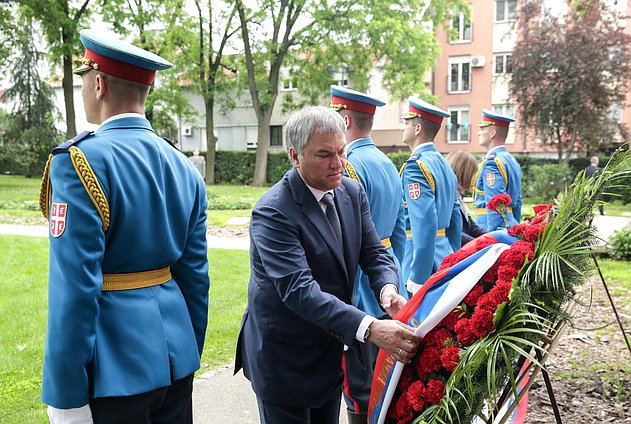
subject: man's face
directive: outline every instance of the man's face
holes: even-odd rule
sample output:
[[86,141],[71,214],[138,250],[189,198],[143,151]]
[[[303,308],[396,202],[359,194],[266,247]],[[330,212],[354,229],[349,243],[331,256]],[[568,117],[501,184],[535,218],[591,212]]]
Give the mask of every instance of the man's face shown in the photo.
[[491,133],[493,126],[494,125],[485,125],[487,126],[479,127],[478,134],[479,142],[480,146],[484,147],[488,147],[490,143],[491,139]]
[[414,124],[415,120],[413,119],[403,119],[401,128],[402,132],[402,142],[409,146],[412,145],[416,137],[416,129],[417,125]]
[[296,151],[291,147],[290,154],[295,167],[305,183],[314,188],[323,191],[331,190],[339,186],[341,183],[344,171],[346,154],[346,139],[343,131],[339,131],[335,134],[314,134],[309,140],[303,151],[303,155],[298,155]]

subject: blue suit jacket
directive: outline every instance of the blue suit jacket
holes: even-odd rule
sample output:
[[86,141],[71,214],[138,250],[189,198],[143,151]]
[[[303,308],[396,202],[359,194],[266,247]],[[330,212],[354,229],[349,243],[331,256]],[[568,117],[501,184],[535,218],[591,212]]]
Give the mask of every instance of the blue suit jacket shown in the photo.
[[396,267],[376,233],[364,192],[360,185],[347,178],[333,191],[343,233],[344,249],[340,247],[324,213],[294,167],[282,180],[264,194],[253,210],[250,227],[251,248],[250,253],[251,272],[248,290],[248,305],[243,318],[237,348],[235,373],[242,367],[257,396],[271,403],[301,408],[321,406],[339,387],[342,380],[341,359],[344,345],[353,346],[357,329],[365,314],[350,304],[354,278],[359,264],[370,277],[374,293],[377,297],[385,284],[397,282]]
[[[148,121],[138,116],[113,120],[103,125],[92,135],[75,144],[85,154],[108,200],[111,216],[110,228],[104,233],[101,219],[73,166],[67,149],[57,148],[51,166],[52,202],[67,204],[66,227],[60,237],[50,237],[50,258],[47,331],[43,376],[42,399],[47,404],[64,409],[86,405],[90,397],[126,396],[145,392],[169,385],[172,379],[183,378],[198,369],[207,321],[209,279],[206,243],[206,205],[205,186],[199,174],[187,158],[154,133]],[[172,279],[158,286],[122,291],[101,291],[103,273],[127,273],[158,269],[171,266]]]
[[457,199],[457,182],[456,177],[448,163],[437,150],[434,144],[426,144],[414,151],[402,169],[402,182],[406,202],[407,220],[411,234],[406,247],[403,269],[404,278],[416,289],[421,285],[437,270],[445,256],[459,249],[461,244],[462,220],[460,213],[460,205]]
[[[377,233],[382,240],[388,238],[391,245],[387,250],[393,255],[398,269],[403,260],[406,234],[403,201],[399,175],[397,169],[388,157],[375,146],[371,138],[362,138],[351,143],[347,152],[347,175],[353,178],[348,172],[355,172],[356,177],[365,189],[369,204],[372,219],[375,225]],[[378,317],[385,314],[371,288],[369,279],[360,269],[356,276],[353,298],[357,307],[373,316]],[[398,292],[407,298],[407,291],[405,287],[405,281],[400,281]]]
[[509,227],[519,223],[521,218],[522,195],[521,186],[521,169],[519,164],[507,150],[505,146],[500,146],[486,157],[484,161],[480,164],[478,173],[475,180],[474,192],[476,211],[476,221],[479,226],[488,231],[492,231],[506,227],[501,215],[485,208],[489,201],[496,195],[506,193],[510,195],[512,200],[507,216]]

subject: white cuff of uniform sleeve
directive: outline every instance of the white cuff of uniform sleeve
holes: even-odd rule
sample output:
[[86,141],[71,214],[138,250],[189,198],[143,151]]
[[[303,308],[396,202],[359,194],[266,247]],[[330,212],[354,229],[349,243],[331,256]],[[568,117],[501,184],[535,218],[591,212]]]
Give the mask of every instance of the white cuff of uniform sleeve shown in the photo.
[[409,278],[406,284],[407,290],[414,295],[422,286],[423,285],[415,283],[411,280]]
[[369,315],[365,315],[360,324],[357,330],[355,338],[360,342],[365,343],[366,341],[364,338],[365,333],[367,328],[372,324],[372,322],[376,321],[376,318]]
[[47,409],[48,416],[51,424],[93,424],[93,421],[91,411],[89,404],[83,406],[78,408],[64,409],[60,409],[50,406]]

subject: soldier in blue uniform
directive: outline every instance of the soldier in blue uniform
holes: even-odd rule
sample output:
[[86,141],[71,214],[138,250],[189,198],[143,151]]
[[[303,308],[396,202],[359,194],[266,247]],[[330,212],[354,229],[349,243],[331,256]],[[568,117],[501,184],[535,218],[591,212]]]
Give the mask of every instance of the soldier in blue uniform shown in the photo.
[[207,322],[209,280],[206,241],[206,195],[203,181],[191,162],[164,139],[156,135],[144,115],[144,105],[156,72],[173,66],[161,57],[93,30],[82,30],[81,40],[86,49],[82,64],[75,72],[83,78],[82,96],[88,121],[101,126],[94,132],[84,133],[54,149],[45,170],[40,196],[40,208],[50,223],[50,256],[47,329],[43,370],[42,399],[47,405],[51,423],[192,423],[192,374],[199,369]]
[[[394,259],[398,269],[403,258],[405,246],[405,225],[401,185],[397,169],[388,157],[376,147],[370,136],[376,108],[386,103],[362,93],[333,84],[330,88],[331,98],[331,107],[339,111],[345,121],[347,132],[347,154],[344,174],[360,183],[365,189],[368,199],[371,215],[377,232],[382,242]],[[374,365],[378,352],[378,347],[370,343],[357,345],[362,351],[362,362],[355,354],[344,352],[343,363],[346,377],[344,387],[344,397],[348,407],[349,424],[366,422]],[[353,302],[359,309],[375,317],[387,316],[378,301],[377,294],[373,292],[367,275],[360,270],[356,273],[353,297]],[[407,293],[404,285],[400,283],[398,291],[407,299]]]
[[507,219],[509,227],[519,223],[521,216],[522,195],[521,186],[521,169],[518,163],[507,150],[504,144],[508,133],[510,124],[515,119],[498,114],[485,109],[479,128],[478,136],[480,145],[488,150],[485,159],[480,163],[473,188],[475,201],[477,224],[488,231],[492,231],[506,227],[503,217],[496,212],[487,209],[488,202],[496,195],[506,193],[510,195],[512,202],[507,209]]
[[444,257],[458,249],[461,244],[462,221],[460,215],[460,207],[457,198],[457,180],[453,171],[445,159],[437,150],[433,140],[440,129],[443,118],[449,117],[448,113],[416,97],[409,97],[409,112],[403,116],[402,140],[413,152],[401,170],[401,176],[406,205],[406,223],[409,232],[406,245],[402,274],[408,290],[413,295],[439,267]]

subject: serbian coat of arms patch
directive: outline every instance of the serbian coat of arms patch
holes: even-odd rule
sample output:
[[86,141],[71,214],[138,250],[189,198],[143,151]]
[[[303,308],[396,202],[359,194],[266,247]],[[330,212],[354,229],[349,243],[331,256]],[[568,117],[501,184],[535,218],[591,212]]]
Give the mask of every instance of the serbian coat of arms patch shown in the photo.
[[408,184],[408,190],[411,198],[415,200],[419,198],[421,193],[420,184],[421,183],[415,182],[417,183],[412,183]]
[[60,237],[63,233],[66,227],[67,203],[52,203],[50,219],[50,232],[53,237]]

